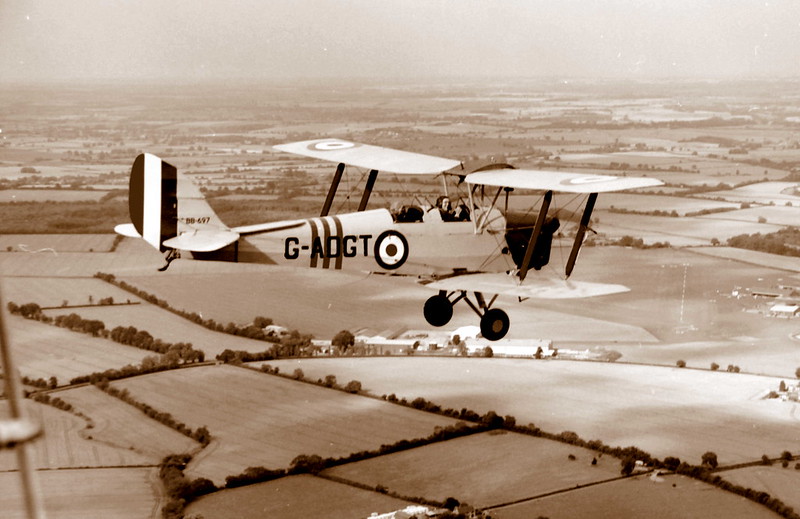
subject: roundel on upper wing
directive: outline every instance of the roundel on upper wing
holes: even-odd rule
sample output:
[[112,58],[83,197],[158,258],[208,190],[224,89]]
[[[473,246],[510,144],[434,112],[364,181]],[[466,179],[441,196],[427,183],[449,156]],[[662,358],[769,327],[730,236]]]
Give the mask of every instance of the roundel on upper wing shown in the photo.
[[563,181],[563,184],[574,185],[590,184],[592,183],[605,182],[614,179],[607,176],[582,176]]
[[406,238],[399,232],[392,230],[387,230],[378,236],[374,246],[374,257],[379,266],[388,270],[393,270],[402,266],[408,258],[409,252],[409,247]]
[[347,149],[352,148],[358,146],[357,144],[352,142],[335,139],[328,139],[330,140],[318,141],[313,143],[308,146],[310,150],[321,151],[333,151]]

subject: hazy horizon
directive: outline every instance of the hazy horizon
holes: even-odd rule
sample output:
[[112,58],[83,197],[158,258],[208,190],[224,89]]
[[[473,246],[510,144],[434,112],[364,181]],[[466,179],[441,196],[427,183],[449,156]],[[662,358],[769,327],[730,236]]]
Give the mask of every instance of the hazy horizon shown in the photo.
[[375,2],[371,0],[268,2],[249,0],[234,2],[96,0],[22,0],[0,3],[0,83],[185,82],[264,81],[272,83],[355,79],[409,81],[504,79],[516,77],[538,79],[566,78],[635,81],[662,79],[721,80],[792,78],[800,76],[800,2],[793,0],[674,1],[668,2],[623,0],[547,2],[543,1],[417,0]]

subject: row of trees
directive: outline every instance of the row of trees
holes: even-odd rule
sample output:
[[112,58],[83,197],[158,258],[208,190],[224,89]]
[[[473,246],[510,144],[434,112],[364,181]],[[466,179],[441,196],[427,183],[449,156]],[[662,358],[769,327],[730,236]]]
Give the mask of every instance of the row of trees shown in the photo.
[[205,478],[190,480],[184,475],[184,470],[192,458],[190,454],[177,454],[166,456],[159,465],[159,477],[164,487],[168,500],[162,508],[162,517],[166,519],[183,519],[185,506],[192,501],[202,496],[218,490],[212,481]]
[[[205,353],[200,350],[195,350],[191,343],[170,343],[153,338],[151,334],[143,330],[139,330],[132,326],[118,326],[111,330],[107,330],[103,322],[98,320],[87,320],[74,313],[58,316],[54,319],[44,314],[37,303],[29,303],[20,305],[10,302],[8,306],[10,312],[31,319],[69,329],[76,332],[89,334],[95,337],[102,337],[124,345],[131,346],[161,354],[159,357],[153,356],[145,357],[140,366],[127,365],[119,369],[113,369],[73,378],[70,383],[74,384],[88,382],[95,382],[104,378],[111,380],[173,368],[183,364],[205,362]],[[57,379],[51,377],[49,381],[28,379],[29,384],[43,388],[53,388],[57,386]]]
[[231,322],[226,325],[219,323],[212,319],[205,319],[197,313],[173,308],[164,300],[160,299],[156,296],[127,283],[116,279],[115,275],[98,272],[94,277],[114,285],[133,294],[142,299],[152,304],[160,307],[206,328],[215,331],[273,343],[281,343],[280,338],[265,332],[264,328],[272,324],[272,319],[265,317],[256,317],[252,324],[241,326]]
[[108,379],[103,379],[93,384],[99,389],[112,396],[121,400],[126,403],[135,407],[151,418],[193,439],[205,447],[211,442],[212,437],[206,426],[202,426],[194,430],[177,420],[169,413],[157,410],[145,403],[137,400],[133,397],[127,389],[119,389],[111,385]]
[[731,237],[727,241],[728,246],[788,256],[800,257],[800,229],[794,228],[785,228],[774,232],[763,234],[759,233],[751,234],[743,234]]

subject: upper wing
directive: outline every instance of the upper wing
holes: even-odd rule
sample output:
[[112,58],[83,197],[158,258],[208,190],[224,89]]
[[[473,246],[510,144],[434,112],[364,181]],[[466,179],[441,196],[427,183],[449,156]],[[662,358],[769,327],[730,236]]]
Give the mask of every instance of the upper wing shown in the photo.
[[368,169],[401,174],[438,174],[460,165],[460,161],[416,153],[403,151],[377,146],[363,144],[332,138],[297,142],[273,146],[277,150]]
[[517,277],[502,273],[481,273],[456,276],[428,283],[427,287],[437,290],[478,292],[526,298],[551,299],[559,299],[582,298],[628,292],[629,288],[622,285],[582,282],[537,276],[527,278],[521,285]]
[[615,191],[663,185],[661,181],[657,179],[642,177],[621,177],[605,175],[596,175],[555,171],[550,171],[515,169],[498,169],[473,173],[466,176],[465,181],[471,184],[537,190],[547,190],[576,193],[594,193]]

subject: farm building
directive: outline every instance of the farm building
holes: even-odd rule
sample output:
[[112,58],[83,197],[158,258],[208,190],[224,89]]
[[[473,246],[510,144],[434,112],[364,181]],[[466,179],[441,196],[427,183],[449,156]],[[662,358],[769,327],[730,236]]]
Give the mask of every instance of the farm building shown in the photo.
[[784,295],[784,292],[778,289],[766,288],[753,288],[750,292],[753,297],[760,298],[758,297],[767,298],[777,298]]
[[796,305],[782,304],[776,304],[770,307],[769,311],[772,316],[788,318],[797,316],[800,312],[800,306]]
[[469,355],[477,354],[486,347],[491,347],[494,356],[522,357],[534,357],[540,349],[543,357],[552,357],[555,350],[552,347],[552,340],[534,339],[518,340],[510,339],[493,342],[483,339],[465,339],[465,344]]
[[443,510],[435,509],[420,505],[410,505],[403,509],[383,514],[373,513],[368,519],[407,519],[423,517],[434,517],[443,512]]
[[289,333],[288,328],[281,326],[272,324],[267,326],[263,328],[264,333],[265,333],[269,336],[283,337]]
[[413,346],[416,341],[408,339],[387,339],[380,336],[376,336],[363,341],[364,345],[370,347],[372,351],[372,354],[384,355],[388,354],[395,355],[405,353],[409,348],[413,348]]

